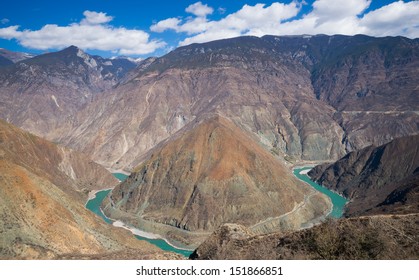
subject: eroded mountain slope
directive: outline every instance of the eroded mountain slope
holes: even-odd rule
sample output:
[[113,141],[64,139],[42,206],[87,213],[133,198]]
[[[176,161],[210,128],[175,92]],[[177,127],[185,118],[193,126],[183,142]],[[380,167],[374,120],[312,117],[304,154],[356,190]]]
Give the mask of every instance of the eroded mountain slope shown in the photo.
[[150,227],[162,234],[177,241],[192,245],[226,222],[238,222],[251,227],[254,232],[268,232],[287,229],[295,229],[329,213],[331,205],[328,199],[294,178],[288,168],[278,159],[264,149],[232,122],[220,116],[212,116],[194,124],[151,152],[150,158],[136,168],[134,173],[126,181],[115,188],[105,206],[105,212],[117,219],[121,219],[140,228]]
[[85,208],[88,190],[111,187],[117,183],[110,173],[81,154],[64,149],[1,121],[0,122],[0,259],[40,259],[75,258],[179,258],[175,255],[163,252],[157,248],[143,241],[138,241],[126,230],[118,229],[106,224],[97,216]]

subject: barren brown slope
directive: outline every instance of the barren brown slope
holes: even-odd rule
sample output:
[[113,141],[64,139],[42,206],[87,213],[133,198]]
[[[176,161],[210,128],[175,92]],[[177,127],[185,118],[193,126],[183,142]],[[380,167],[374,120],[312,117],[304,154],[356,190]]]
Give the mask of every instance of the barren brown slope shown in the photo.
[[110,188],[117,184],[118,181],[105,169],[91,160],[85,155],[56,145],[13,126],[1,120],[0,121],[0,158],[19,165],[41,177],[45,178],[58,186],[86,191]]
[[227,222],[238,222],[251,227],[256,232],[267,232],[299,227],[303,224],[325,214],[330,210],[329,201],[324,197],[294,178],[285,165],[261,147],[232,122],[222,117],[216,116],[198,123],[176,139],[169,141],[160,148],[154,151],[150,158],[140,165],[127,181],[118,186],[113,190],[106,210],[112,217],[124,220],[139,227],[144,227],[149,222],[153,222],[155,228],[160,227],[157,231],[172,239],[195,245],[198,239],[195,234],[207,234]]
[[355,216],[363,214],[384,213],[419,213],[419,135],[414,135],[396,139],[386,144],[376,147],[372,146],[350,153],[335,163],[319,165],[314,168],[309,172],[309,176],[314,180],[325,186],[342,193],[351,200],[347,207],[346,215]]
[[357,260],[370,259],[419,259],[419,237],[418,233],[419,218],[418,214],[404,215],[372,216],[335,220],[331,220],[326,223],[304,230],[286,233],[276,233],[264,235],[254,235],[245,227],[233,224],[226,224],[211,235],[190,257],[194,259],[254,259],[258,260],[265,259],[324,259],[328,260],[335,259]]
[[0,259],[39,259],[62,258],[117,258],[121,257],[138,258],[160,258],[177,257],[174,255],[166,254],[150,244],[137,240],[127,231],[115,228],[106,224],[98,217],[85,208],[86,196],[80,189],[93,189],[102,188],[101,183],[108,187],[116,182],[104,168],[87,161],[85,157],[57,147],[53,144],[0,121]]

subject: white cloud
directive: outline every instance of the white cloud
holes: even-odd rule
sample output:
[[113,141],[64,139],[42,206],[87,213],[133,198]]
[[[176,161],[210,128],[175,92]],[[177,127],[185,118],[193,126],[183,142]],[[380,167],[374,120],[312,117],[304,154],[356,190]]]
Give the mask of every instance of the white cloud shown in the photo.
[[106,51],[112,51],[120,55],[142,55],[152,53],[158,49],[166,45],[164,42],[156,40],[150,40],[149,34],[141,30],[132,29],[128,29],[120,27],[116,28],[108,24],[113,18],[103,13],[84,11],[84,17],[81,22],[65,26],[60,26],[53,24],[44,25],[40,30],[27,30],[19,31],[19,26],[11,26],[4,28],[0,28],[0,38],[7,39],[16,39],[22,45],[29,48],[43,50],[64,48],[70,45],[75,45],[83,49],[99,50]]
[[419,1],[415,1],[406,3],[402,1],[398,1],[371,12],[364,16],[360,21],[360,25],[365,28],[366,32],[369,34],[377,36],[394,36],[401,35],[413,38],[419,38]]
[[[366,12],[372,0],[317,0],[312,3],[312,9],[306,14],[299,18],[295,18],[301,11],[302,5],[307,5],[306,1],[293,1],[288,4],[275,2],[268,6],[264,4],[245,5],[239,10],[226,16],[220,20],[214,21],[207,18],[210,13],[194,13],[196,17],[189,17],[185,19],[173,18],[161,21],[151,27],[152,31],[163,32],[169,29],[179,33],[184,33],[188,36],[178,44],[185,45],[193,43],[200,43],[218,39],[229,38],[244,35],[262,36],[267,34],[276,35],[329,34],[344,34],[348,35],[361,34],[376,36],[399,35],[414,38],[419,37],[419,1],[406,2],[402,1],[394,2],[373,11]],[[191,6],[205,6],[200,2],[198,2]]]
[[151,30],[157,32],[163,32],[170,29],[179,33],[181,32],[191,36],[180,42],[179,45],[186,45],[191,43],[204,42],[217,39],[228,38],[244,35],[262,35],[269,31],[271,33],[277,29],[282,21],[289,19],[297,15],[299,11],[299,4],[293,2],[289,4],[274,3],[269,6],[262,4],[256,4],[255,6],[245,5],[238,11],[229,15],[218,21],[209,21],[205,16],[213,12],[213,9],[205,5],[208,9],[204,12],[197,13],[198,8],[203,6],[200,1],[188,7],[185,11],[191,11],[194,6],[194,12],[197,16],[182,21],[176,18],[171,18],[163,20],[151,26]]
[[10,20],[6,18],[1,19],[0,21],[2,24],[6,24],[9,23]]
[[310,16],[314,16],[317,18],[316,22],[319,26],[324,23],[344,18],[357,16],[370,6],[372,0],[318,0],[313,3],[313,10]]
[[81,22],[82,25],[94,25],[107,23],[113,20],[113,17],[111,16],[107,16],[106,13],[100,12],[96,12],[87,10],[83,12],[83,14],[85,17]]
[[179,25],[181,22],[182,21],[177,18],[167,18],[169,19],[162,20],[155,24],[150,27],[150,30],[154,32],[163,32],[166,30],[167,30],[171,29],[179,32]]
[[208,28],[208,21],[206,16],[212,14],[214,10],[206,4],[204,5],[200,2],[196,2],[198,3],[192,4],[185,9],[185,11],[192,14],[197,17],[190,17],[184,22],[177,18],[169,18],[158,22],[150,27],[151,31],[160,33],[169,30],[173,30],[177,32],[184,32],[190,35],[198,33],[204,31]]
[[9,39],[17,38],[19,35],[20,37],[20,32],[16,30],[20,27],[18,26],[11,26],[4,28],[0,28],[0,38],[11,40]]
[[344,0],[317,0],[313,5],[313,11],[306,15],[301,19],[285,23],[278,29],[276,34],[296,34],[343,34],[347,35],[364,34],[372,36],[405,36],[411,38],[415,38],[419,37],[419,1],[407,2],[400,1],[391,3],[378,9],[364,13],[372,1],[366,0],[354,0],[350,1]]
[[353,35],[355,34],[364,33],[365,29],[359,25],[359,17],[369,6],[371,2],[370,0],[318,0],[313,3],[313,10],[309,13],[305,15],[300,19],[284,23],[277,29],[275,35],[288,35],[311,34],[330,34],[328,35],[339,34]]
[[300,9],[299,4],[293,2],[286,4],[276,2],[267,7],[265,4],[256,4],[255,6],[245,5],[238,11],[229,15],[218,21],[210,21],[206,20],[197,24],[197,18],[188,21],[179,27],[178,30],[193,35],[193,36],[181,41],[179,45],[186,45],[192,43],[199,43],[218,39],[229,38],[244,35],[254,35],[258,36],[266,34],[272,34],[278,29],[282,21],[284,21],[296,16]]
[[185,11],[194,15],[198,17],[205,17],[208,15],[213,13],[213,8],[212,8],[205,4],[204,6],[201,2],[197,2],[197,3],[192,4],[185,9]]

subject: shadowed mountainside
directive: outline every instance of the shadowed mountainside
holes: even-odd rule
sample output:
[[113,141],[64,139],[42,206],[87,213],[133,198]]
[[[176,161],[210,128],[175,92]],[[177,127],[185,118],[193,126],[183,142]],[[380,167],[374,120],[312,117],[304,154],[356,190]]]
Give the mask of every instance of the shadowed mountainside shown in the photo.
[[352,152],[336,162],[332,164],[325,164],[317,166],[311,170],[308,174],[314,181],[342,194],[351,200],[346,209],[346,215],[353,216],[364,214],[391,213],[419,213],[419,135],[415,135],[396,139],[388,143],[378,147],[371,146],[358,151]]

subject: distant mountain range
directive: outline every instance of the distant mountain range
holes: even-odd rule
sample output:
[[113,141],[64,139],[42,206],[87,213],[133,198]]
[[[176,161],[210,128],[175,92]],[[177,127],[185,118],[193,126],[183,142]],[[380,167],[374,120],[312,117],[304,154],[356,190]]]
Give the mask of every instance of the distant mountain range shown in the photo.
[[[280,259],[293,253],[286,248],[296,248],[298,257],[323,258],[320,240],[313,240],[326,232],[338,237],[358,227],[361,231],[351,246],[362,246],[365,235],[382,229],[389,232],[393,226],[405,230],[413,242],[417,215],[417,149],[419,126],[419,41],[400,37],[377,38],[366,36],[317,35],[313,36],[282,36],[242,37],[180,47],[164,56],[137,61],[127,58],[107,59],[90,55],[75,46],[60,51],[32,57],[27,57],[2,50],[0,57],[0,118],[47,140],[85,154],[95,162],[107,168],[132,172],[128,180],[117,186],[103,202],[104,211],[111,217],[145,230],[155,232],[178,244],[194,247],[208,237],[208,243],[195,252],[196,258],[228,258],[225,248],[237,249],[234,244],[243,244],[252,252],[254,244],[270,236],[286,245],[285,251],[270,251],[269,256]],[[316,167],[311,174],[320,183],[347,196],[351,200],[346,209],[346,216],[398,214],[401,221],[387,217],[356,218],[338,222],[338,231],[330,232],[336,224],[327,225],[288,235],[277,235],[276,231],[295,230],[323,219],[331,207],[328,199],[295,179],[291,172],[293,166],[305,163],[331,162],[339,159],[337,163]],[[337,258],[393,258],[392,246],[404,246],[397,235],[387,239],[377,239],[370,249],[349,251]],[[59,157],[33,160],[33,147],[23,158],[24,167],[31,166],[42,173],[42,180],[63,175],[50,166],[59,165]],[[219,229],[225,223],[241,223],[240,230],[249,233],[238,241]],[[51,182],[58,187],[73,185],[80,191],[86,184],[69,181]],[[376,254],[376,244],[389,244],[382,254]],[[411,258],[413,253],[408,250],[399,254],[401,258]],[[301,248],[294,244],[302,243],[312,247]],[[14,129],[8,123],[3,130]],[[18,198],[10,197],[4,201],[13,201]],[[88,180],[100,178],[98,173]],[[25,139],[35,138],[26,134]]]
[[127,60],[118,67],[115,61],[88,55],[74,46],[59,52],[42,55],[10,66],[0,68],[1,117],[40,136],[90,154],[98,162],[108,167],[132,169],[143,160],[143,156],[161,141],[168,138],[188,123],[208,113],[219,113],[233,120],[243,129],[259,138],[259,142],[269,150],[284,157],[290,162],[301,160],[326,160],[337,159],[348,152],[372,145],[381,145],[397,137],[418,133],[419,106],[417,96],[419,41],[400,37],[375,38],[361,35],[353,36],[285,36],[243,37],[181,47],[162,57],[144,60],[136,67]]

